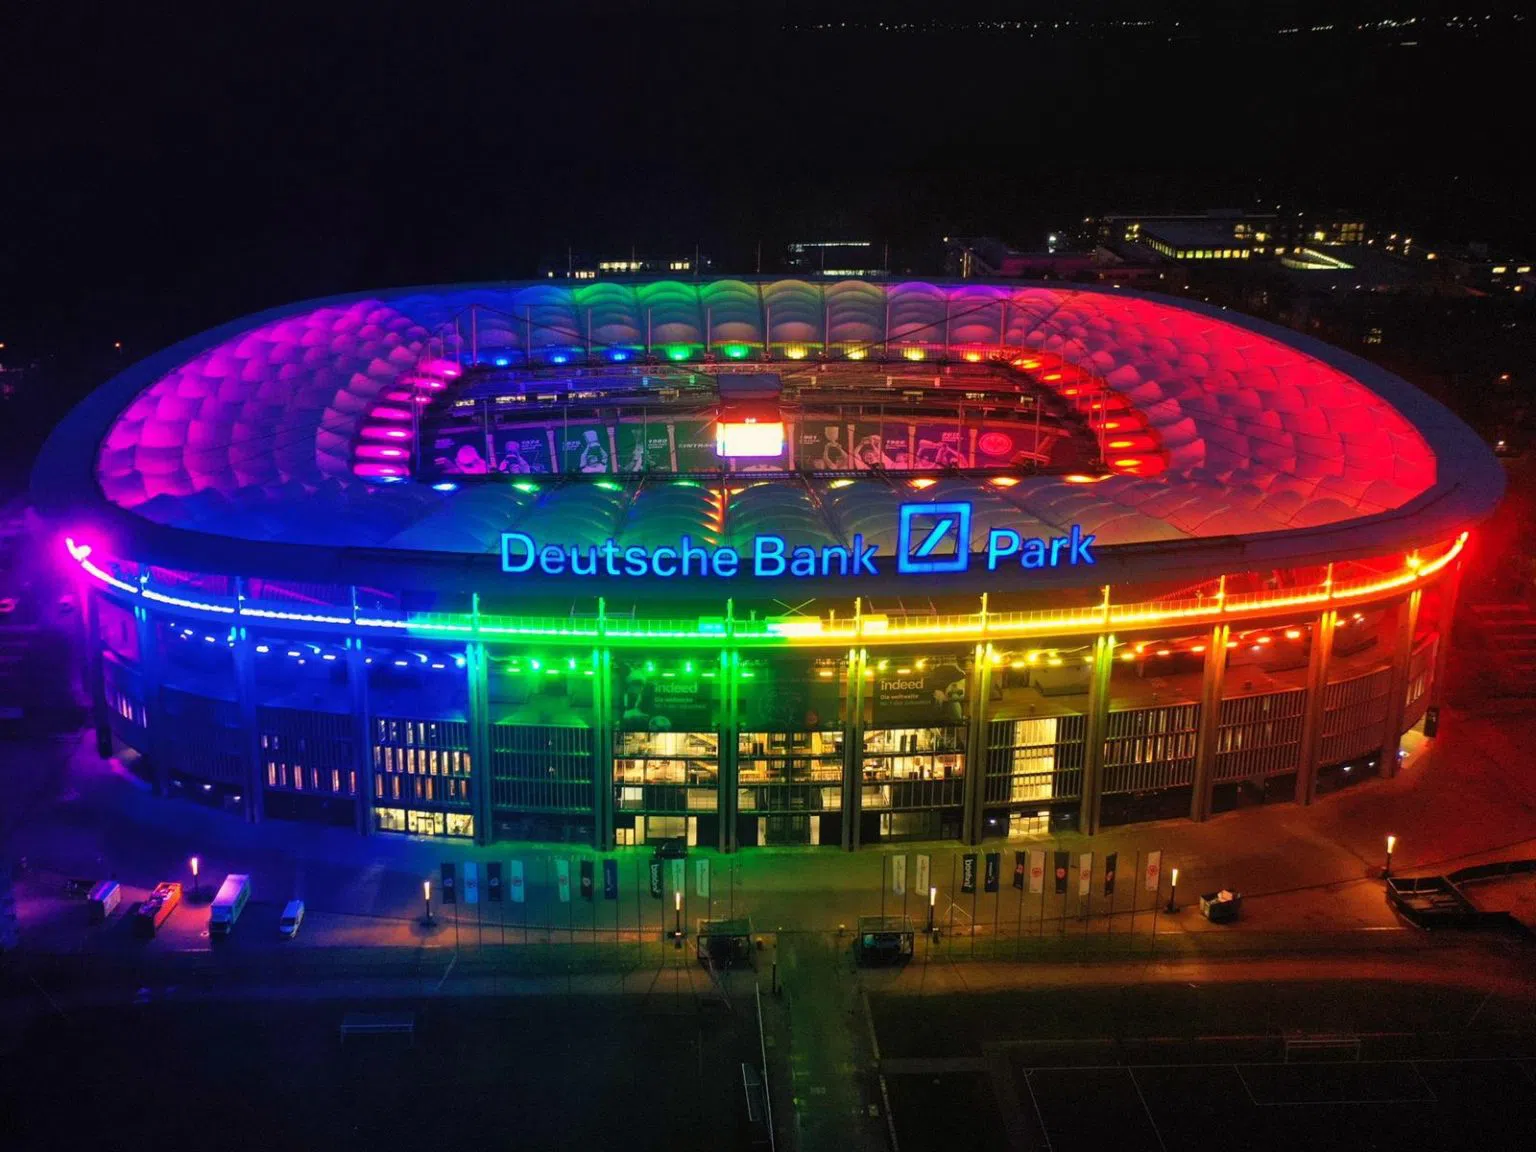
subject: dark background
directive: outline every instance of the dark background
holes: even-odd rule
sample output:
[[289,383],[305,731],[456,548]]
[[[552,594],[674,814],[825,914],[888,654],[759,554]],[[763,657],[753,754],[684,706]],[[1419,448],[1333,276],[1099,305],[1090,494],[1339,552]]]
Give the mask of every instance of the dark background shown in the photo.
[[[225,319],[308,296],[418,282],[525,277],[572,246],[590,255],[706,251],[721,272],[775,269],[787,239],[852,234],[890,243],[892,268],[933,274],[942,234],[984,230],[1030,248],[1092,211],[1271,204],[1345,207],[1383,226],[1454,240],[1481,239],[1529,251],[1533,220],[1520,184],[1529,38],[1513,4],[1478,2],[1494,23],[1447,26],[1453,4],[968,4],[959,28],[951,5],[901,3],[567,2],[461,11],[439,5],[91,5],[13,1],[0,11],[0,335],[11,361],[50,356],[63,383],[30,402],[57,409],[123,363]],[[1405,18],[1418,11],[1426,21],[1406,31],[1353,28],[1383,13]],[[993,18],[1079,22],[1056,31],[986,28]],[[1277,33],[1316,21],[1336,24],[1333,32]],[[1106,24],[1120,18],[1153,21],[1140,29]]]

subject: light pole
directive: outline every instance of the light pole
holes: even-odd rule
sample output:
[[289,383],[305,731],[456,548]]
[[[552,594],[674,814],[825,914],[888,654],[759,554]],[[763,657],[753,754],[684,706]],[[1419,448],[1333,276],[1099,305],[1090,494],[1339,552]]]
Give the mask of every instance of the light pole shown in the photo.
[[937,890],[936,886],[931,886],[929,890],[927,926],[927,930],[928,934],[932,935],[934,931],[935,910]]
[[674,936],[680,941],[683,935],[681,923],[681,913],[682,893],[680,890],[674,893],[675,919],[675,923]]
[[193,856],[189,860],[193,883],[193,898],[196,899],[200,893],[199,873],[200,865],[199,857]]
[[1396,839],[1395,835],[1388,835],[1386,838],[1386,850],[1385,863],[1383,871],[1384,878],[1389,878],[1391,874],[1392,858],[1395,847]]
[[431,883],[429,879],[423,881],[423,892],[425,908],[424,924],[430,926],[433,922],[431,907]]
[[1178,879],[1178,868],[1174,867],[1171,871],[1170,896],[1164,912],[1171,914],[1177,912],[1176,898],[1176,894]]

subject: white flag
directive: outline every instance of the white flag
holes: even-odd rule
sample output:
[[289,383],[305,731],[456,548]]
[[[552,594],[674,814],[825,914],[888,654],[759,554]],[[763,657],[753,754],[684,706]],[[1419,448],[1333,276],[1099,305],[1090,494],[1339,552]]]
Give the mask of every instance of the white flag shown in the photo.
[[695,860],[695,887],[696,893],[700,898],[708,899],[710,894],[710,862],[705,857]]
[[514,859],[510,861],[509,878],[509,885],[511,897],[511,902],[521,904],[525,902],[524,866],[520,859]]
[[471,861],[464,864],[462,869],[463,883],[463,896],[465,904],[479,904],[478,872],[476,863]]
[[570,861],[566,858],[557,858],[555,862],[556,884],[559,902],[570,903]]
[[900,854],[891,858],[892,878],[892,890],[894,894],[905,895],[906,889],[906,868],[907,858],[905,854]]
[[674,859],[670,861],[671,887],[674,892],[681,892],[685,890],[685,861],[681,859]]
[[1045,851],[1036,849],[1029,852],[1029,874],[1028,878],[1029,892],[1033,894],[1039,894],[1043,892],[1043,883],[1045,864]]
[[915,886],[920,895],[926,897],[930,886],[930,857],[926,854],[917,854],[915,858]]
[[1156,850],[1148,853],[1144,867],[1144,887],[1146,891],[1157,893],[1160,889],[1161,867],[1161,850]]
[[1093,853],[1084,853],[1080,855],[1078,893],[1080,897],[1088,897],[1091,891],[1091,887],[1093,864]]

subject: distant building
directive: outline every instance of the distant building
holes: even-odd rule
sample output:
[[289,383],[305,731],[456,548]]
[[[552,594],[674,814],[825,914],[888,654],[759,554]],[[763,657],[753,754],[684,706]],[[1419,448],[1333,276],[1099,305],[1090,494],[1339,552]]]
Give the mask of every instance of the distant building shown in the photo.
[[637,276],[691,276],[712,271],[712,259],[695,251],[691,254],[641,257],[632,253],[628,258],[617,257],[593,258],[569,253],[562,264],[546,263],[539,270],[546,279],[595,280],[601,278]]
[[1142,245],[1167,259],[1178,261],[1244,261],[1256,256],[1284,256],[1306,246],[1358,246],[1367,243],[1368,229],[1364,219],[1338,210],[1319,213],[1277,211],[1253,212],[1237,209],[1210,209],[1196,213],[1110,213],[1084,222],[1098,241],[1123,251],[1125,245]]
[[1130,283],[1157,278],[1157,270],[1152,264],[1129,261],[1104,246],[1097,246],[1089,251],[1021,251],[994,237],[945,237],[945,273],[963,278],[1090,281]]
[[790,243],[787,248],[786,264],[789,270],[803,275],[847,277],[885,277],[888,272],[885,247],[866,240],[825,240],[821,241],[798,241]]

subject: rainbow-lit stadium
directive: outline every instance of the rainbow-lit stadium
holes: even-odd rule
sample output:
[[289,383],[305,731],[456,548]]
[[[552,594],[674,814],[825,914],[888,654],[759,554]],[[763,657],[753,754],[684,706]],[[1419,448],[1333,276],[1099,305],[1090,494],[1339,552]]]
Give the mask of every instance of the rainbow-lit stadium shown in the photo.
[[1054,285],[729,279],[706,282],[462,284],[310,301],[239,320],[136,364],[78,405],[45,446],[33,491],[84,590],[99,752],[120,757],[162,791],[224,804],[252,819],[310,820],[399,835],[638,844],[674,837],[727,851],[758,845],[862,845],[913,839],[996,840],[1299,801],[1396,770],[1401,735],[1435,718],[1467,534],[1496,506],[1503,480],[1493,456],[1456,417],[1393,375],[1317,341],[1219,309],[1127,291]]

